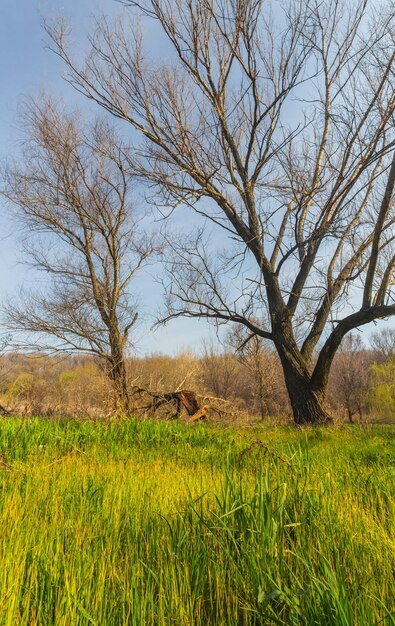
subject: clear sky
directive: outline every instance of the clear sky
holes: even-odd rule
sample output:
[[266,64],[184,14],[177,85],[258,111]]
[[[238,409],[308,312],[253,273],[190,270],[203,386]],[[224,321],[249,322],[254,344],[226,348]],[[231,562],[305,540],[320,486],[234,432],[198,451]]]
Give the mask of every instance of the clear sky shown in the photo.
[[[1,87],[0,110],[0,159],[17,155],[21,137],[17,127],[18,108],[23,100],[44,90],[51,95],[63,98],[72,105],[86,106],[86,101],[74,91],[62,78],[62,65],[55,55],[45,48],[46,40],[42,25],[43,18],[48,19],[61,15],[68,19],[73,31],[73,38],[82,47],[86,35],[91,29],[93,16],[98,14],[115,15],[126,9],[114,0],[71,0],[67,2],[59,0],[0,0],[0,80]],[[213,334],[205,322],[196,323],[190,320],[179,320],[170,324],[166,328],[151,332],[150,327],[160,304],[160,289],[151,276],[156,271],[151,268],[150,274],[140,278],[137,286],[145,320],[138,332],[137,345],[139,353],[161,352],[172,353],[189,349],[199,349],[203,338]],[[22,283],[30,288],[44,279],[22,265],[23,252],[16,225],[11,223],[5,203],[0,199],[0,293],[4,299],[17,294]],[[157,38],[151,37],[149,46],[158,45]]]

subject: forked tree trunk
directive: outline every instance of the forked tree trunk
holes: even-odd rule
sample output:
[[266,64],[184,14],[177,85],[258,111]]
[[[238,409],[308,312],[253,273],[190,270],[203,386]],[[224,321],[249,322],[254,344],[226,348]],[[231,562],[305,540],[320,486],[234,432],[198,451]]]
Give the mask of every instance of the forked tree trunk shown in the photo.
[[313,388],[311,381],[298,371],[291,365],[283,362],[283,368],[285,381],[293,414],[294,420],[296,425],[321,424],[326,424],[331,423],[332,419],[323,406],[323,394],[317,393]]

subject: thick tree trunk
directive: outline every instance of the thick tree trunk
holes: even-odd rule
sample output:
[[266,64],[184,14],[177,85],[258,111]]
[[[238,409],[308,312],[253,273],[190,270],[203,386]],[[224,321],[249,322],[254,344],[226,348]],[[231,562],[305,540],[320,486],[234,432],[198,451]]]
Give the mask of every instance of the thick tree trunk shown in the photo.
[[320,424],[326,424],[331,423],[332,419],[323,406],[323,396],[314,390],[311,381],[298,371],[291,365],[283,363],[283,368],[286,385],[293,414],[294,420],[297,425]]
[[[282,366],[286,386],[293,414],[294,420],[296,425],[323,424],[331,423],[332,419],[323,406],[324,394],[327,383],[322,380],[319,387],[315,385],[312,379],[309,367],[302,356],[295,340],[290,319],[282,319],[275,325],[274,340]],[[329,366],[324,368],[326,376],[329,372]]]

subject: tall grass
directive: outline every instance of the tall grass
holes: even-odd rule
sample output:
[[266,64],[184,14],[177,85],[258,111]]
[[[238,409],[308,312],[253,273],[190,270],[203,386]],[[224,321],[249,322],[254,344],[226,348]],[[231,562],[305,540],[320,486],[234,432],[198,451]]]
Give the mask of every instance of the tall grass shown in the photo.
[[67,421],[47,421],[36,419],[22,424],[17,420],[4,420],[0,425],[1,480],[0,579],[0,625],[19,626],[223,625],[285,624],[290,625],[395,625],[395,479],[395,429],[380,427],[310,430],[303,432],[290,429],[223,430],[205,427],[190,428],[175,424],[129,421],[105,424]]

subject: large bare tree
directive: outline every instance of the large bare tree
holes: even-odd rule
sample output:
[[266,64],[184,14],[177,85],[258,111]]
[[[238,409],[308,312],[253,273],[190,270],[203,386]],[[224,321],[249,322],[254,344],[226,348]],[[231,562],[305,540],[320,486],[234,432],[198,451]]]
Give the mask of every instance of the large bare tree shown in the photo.
[[49,285],[25,292],[6,306],[6,323],[20,346],[34,350],[57,351],[75,351],[96,355],[104,365],[113,384],[118,408],[126,412],[130,409],[125,361],[130,332],[137,319],[136,303],[129,291],[131,280],[153,250],[148,237],[140,233],[139,223],[141,219],[131,200],[131,176],[127,173],[129,158],[128,151],[108,124],[98,121],[86,127],[76,113],[67,113],[47,99],[28,105],[23,116],[26,137],[20,162],[5,167],[3,192],[16,208],[16,216],[24,228],[28,263],[49,276]]
[[[181,315],[242,324],[252,333],[273,342],[279,354],[295,419],[298,424],[329,421],[324,405],[324,396],[332,360],[345,334],[354,328],[394,314],[393,271],[395,266],[393,193],[395,180],[394,139],[394,4],[369,0],[289,0],[281,4],[267,0],[143,0],[125,3],[161,28],[166,41],[166,54],[159,60],[149,53],[137,28],[125,21],[112,25],[102,18],[90,39],[91,49],[83,65],[78,65],[69,49],[66,29],[61,25],[47,28],[55,50],[66,64],[68,79],[74,87],[112,114],[130,124],[143,141],[138,142],[140,175],[157,191],[156,201],[171,207],[191,207],[206,219],[202,229],[187,241],[173,239],[167,261],[169,271],[167,320]],[[223,235],[217,247],[224,250],[216,253],[205,237],[208,221]]]

